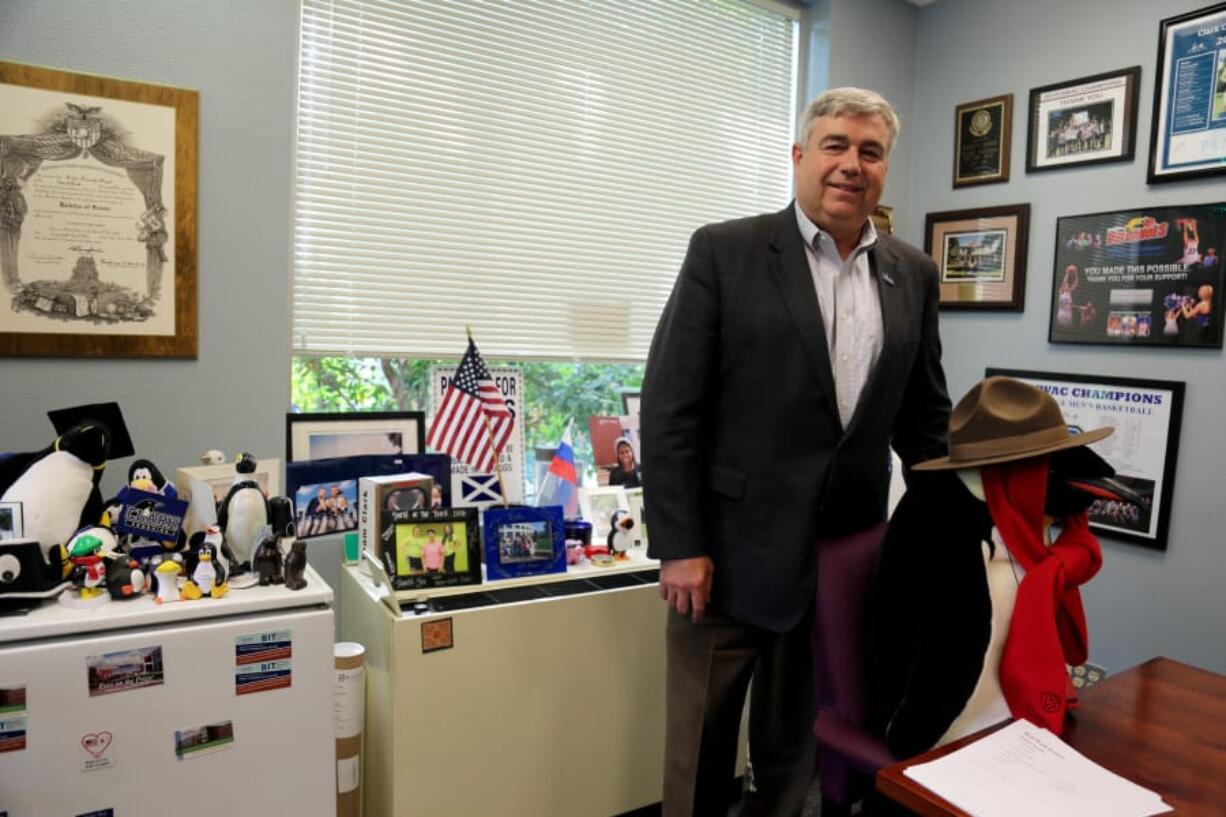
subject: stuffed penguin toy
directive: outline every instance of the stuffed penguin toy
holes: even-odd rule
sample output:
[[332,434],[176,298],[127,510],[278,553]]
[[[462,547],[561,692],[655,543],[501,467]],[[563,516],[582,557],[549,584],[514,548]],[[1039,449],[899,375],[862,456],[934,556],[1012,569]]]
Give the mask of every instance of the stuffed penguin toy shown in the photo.
[[146,459],[137,459],[130,465],[128,473],[128,485],[137,489],[173,498],[178,498],[178,492],[174,483],[166,479],[155,464]]
[[257,466],[256,460],[251,454],[244,452],[237,458],[235,482],[218,507],[218,524],[235,561],[233,568],[235,574],[249,571],[251,555],[257,544],[260,530],[269,523],[269,508],[267,498],[257,482],[252,478]]
[[[1083,664],[1089,652],[1086,627],[1077,587],[1093,576],[1101,564],[1101,549],[1088,528],[1086,509],[1095,498],[1123,495],[1109,465],[1086,446],[1111,434],[1110,427],[1071,435],[1054,398],[1039,389],[1011,378],[993,377],[975,386],[950,415],[949,456],[917,465],[891,521],[881,551],[876,580],[869,602],[869,668],[871,720],[895,757],[907,758],[1010,717],[1024,717],[1059,734],[1069,702],[1066,664]],[[1062,527],[1053,543],[1048,530],[1053,519]]]
[[30,457],[27,465],[0,496],[0,502],[22,502],[26,536],[38,540],[47,553],[65,544],[82,525],[97,520],[101,514],[101,501],[97,499],[95,478],[105,466],[110,450],[110,435],[105,426],[98,422],[84,421],[61,435],[47,448]]

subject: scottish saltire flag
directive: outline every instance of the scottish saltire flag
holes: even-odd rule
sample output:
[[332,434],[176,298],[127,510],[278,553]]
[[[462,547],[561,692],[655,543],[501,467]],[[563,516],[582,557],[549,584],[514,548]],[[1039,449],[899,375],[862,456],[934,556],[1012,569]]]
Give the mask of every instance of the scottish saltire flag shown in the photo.
[[538,507],[560,505],[564,512],[564,518],[575,518],[578,514],[578,502],[577,477],[572,440],[573,417],[563,435],[538,494]]
[[467,503],[490,502],[498,502],[502,500],[497,474],[469,474],[461,477],[460,483],[461,491],[461,501]]
[[427,444],[436,451],[444,452],[482,472],[493,472],[499,456],[513,429],[514,419],[470,336],[467,350],[442,399],[430,427]]

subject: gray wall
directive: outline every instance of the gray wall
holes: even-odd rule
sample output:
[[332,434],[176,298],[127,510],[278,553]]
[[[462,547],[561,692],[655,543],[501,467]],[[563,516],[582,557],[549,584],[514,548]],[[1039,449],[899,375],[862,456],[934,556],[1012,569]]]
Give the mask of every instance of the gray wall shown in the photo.
[[[4,422],[0,426],[0,450],[28,450],[48,445],[54,434],[45,414],[48,409],[86,402],[119,400],[140,453],[167,470],[198,462],[205,449],[248,450],[260,456],[283,457],[284,415],[289,403],[290,358],[289,353],[290,186],[298,4],[292,0],[229,0],[90,2],[86,0],[28,0],[0,3],[0,59],[194,89],[200,92],[198,263],[199,357],[194,361],[140,360],[0,359]],[[103,493],[119,489],[128,464],[120,460],[108,468]]]
[[[1028,202],[1032,211],[1024,314],[942,314],[946,368],[955,400],[990,366],[1188,381],[1168,551],[1163,554],[1104,539],[1105,568],[1084,590],[1090,626],[1092,660],[1118,670],[1156,655],[1163,655],[1226,672],[1226,504],[1223,500],[1221,464],[1226,458],[1226,439],[1221,432],[1222,405],[1226,405],[1226,371],[1220,350],[1131,349],[1047,344],[1046,340],[1051,296],[1055,221],[1058,216],[1150,205],[1226,200],[1226,187],[1221,180],[1147,186],[1145,180],[1159,19],[1206,5],[1200,0],[1172,0],[1158,5],[1140,0],[1029,0],[941,0],[917,14],[911,143],[931,160],[914,162],[909,205],[898,215],[901,235],[921,245],[926,212]],[[1142,66],[1136,159],[1130,163],[1025,175],[1026,109],[1030,88],[1138,64]],[[955,191],[951,187],[954,105],[1007,92],[1015,94],[1011,182]]]

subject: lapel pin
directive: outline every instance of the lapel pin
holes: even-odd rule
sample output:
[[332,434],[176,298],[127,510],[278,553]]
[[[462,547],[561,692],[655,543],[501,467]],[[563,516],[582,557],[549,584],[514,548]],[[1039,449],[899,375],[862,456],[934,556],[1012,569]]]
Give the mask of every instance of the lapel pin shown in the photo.
[[882,279],[891,287],[895,286],[895,282],[893,278],[888,274],[882,272]]

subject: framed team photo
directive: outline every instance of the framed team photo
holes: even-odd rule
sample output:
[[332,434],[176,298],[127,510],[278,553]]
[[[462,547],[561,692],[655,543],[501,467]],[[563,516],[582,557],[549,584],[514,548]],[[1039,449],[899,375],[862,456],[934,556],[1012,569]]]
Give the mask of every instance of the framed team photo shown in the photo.
[[562,508],[557,506],[534,507],[516,506],[512,507],[491,507],[484,511],[484,534],[487,578],[493,580],[553,573],[566,572],[565,534]]
[[1134,159],[1140,66],[1132,67],[1032,89],[1030,93],[1027,154],[1027,172],[1032,173],[1071,167],[1126,161]]
[[417,510],[381,510],[380,529],[389,533],[389,539],[383,550],[392,566],[392,585],[398,590],[478,584],[482,582],[481,559],[482,548],[478,512],[476,508],[445,508]]

